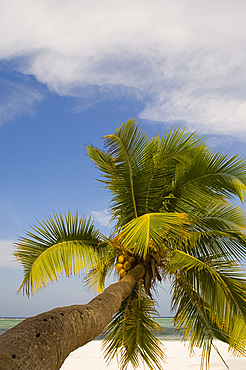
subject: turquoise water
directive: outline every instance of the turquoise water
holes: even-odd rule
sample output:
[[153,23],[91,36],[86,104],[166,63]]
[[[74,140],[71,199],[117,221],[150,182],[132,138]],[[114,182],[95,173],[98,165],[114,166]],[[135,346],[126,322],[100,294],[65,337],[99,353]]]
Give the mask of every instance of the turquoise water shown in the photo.
[[173,318],[157,318],[155,319],[162,328],[164,332],[159,335],[157,335],[160,340],[176,340],[180,341],[182,338],[180,332],[177,331],[174,326],[173,322]]
[[2,334],[13,327],[19,323],[24,319],[22,318],[0,318],[0,335]]
[[[180,335],[176,330],[174,327],[172,318],[157,318],[156,321],[160,324],[164,331],[159,335],[158,336],[159,339],[164,340],[181,340]],[[0,318],[0,335],[2,334],[19,323],[24,319],[22,318]]]

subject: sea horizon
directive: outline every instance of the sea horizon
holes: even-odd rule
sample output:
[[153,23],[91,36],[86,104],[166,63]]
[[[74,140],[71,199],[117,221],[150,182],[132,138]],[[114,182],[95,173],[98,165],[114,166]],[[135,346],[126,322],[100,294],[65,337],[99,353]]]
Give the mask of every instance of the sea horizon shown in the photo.
[[[161,340],[180,340],[181,336],[180,332],[176,329],[173,323],[173,316],[171,317],[167,317],[157,316],[159,317],[155,317],[156,322],[160,325],[163,330],[162,332],[157,334],[157,337]],[[8,316],[1,316],[0,319],[0,335],[12,328],[28,317]],[[104,338],[100,334],[99,336],[94,339],[95,340],[99,340]]]

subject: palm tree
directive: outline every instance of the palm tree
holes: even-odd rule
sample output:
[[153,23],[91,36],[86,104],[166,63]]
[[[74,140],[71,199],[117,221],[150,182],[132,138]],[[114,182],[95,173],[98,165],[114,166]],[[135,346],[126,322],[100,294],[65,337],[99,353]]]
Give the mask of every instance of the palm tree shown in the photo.
[[[194,346],[203,347],[202,365],[208,367],[211,347],[215,347],[214,338],[226,342],[235,354],[245,355],[246,333],[246,282],[242,264],[246,254],[245,215],[242,209],[234,204],[237,198],[244,203],[246,192],[246,162],[240,158],[212,152],[207,146],[204,140],[195,133],[179,128],[169,130],[162,136],[151,138],[132,119],[119,127],[113,135],[104,136],[105,151],[92,146],[87,146],[87,152],[103,175],[99,180],[112,196],[110,210],[114,227],[111,237],[105,237],[94,227],[91,219],[68,213],[64,216],[60,213],[40,222],[17,243],[15,255],[24,267],[24,279],[19,289],[28,295],[33,294],[63,273],[67,275],[86,273],[86,281],[89,287],[103,293],[94,298],[88,305],[59,308],[26,320],[0,337],[0,367],[4,365],[4,369],[13,368],[14,364],[22,369],[58,369],[71,351],[93,339],[104,329],[106,337],[103,344],[106,359],[110,361],[114,356],[118,356],[120,369],[125,369],[130,361],[136,369],[143,360],[150,369],[161,369],[165,356],[161,343],[156,336],[161,329],[154,319],[156,313],[153,292],[159,282],[169,279],[172,293],[172,308],[175,312],[174,323],[182,333],[184,339],[189,340],[191,351]],[[104,290],[105,277],[111,273],[120,280]]]

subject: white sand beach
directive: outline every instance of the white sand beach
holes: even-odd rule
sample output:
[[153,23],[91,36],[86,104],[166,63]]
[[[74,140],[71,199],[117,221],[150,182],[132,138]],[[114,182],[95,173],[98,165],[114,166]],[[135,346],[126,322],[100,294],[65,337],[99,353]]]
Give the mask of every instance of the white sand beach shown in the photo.
[[[61,368],[63,370],[118,370],[116,359],[107,366],[103,358],[103,354],[100,350],[102,341],[93,341],[71,353],[69,357],[66,360]],[[201,350],[199,349],[195,349],[194,354],[190,357],[187,343],[176,341],[165,341],[164,345],[166,349],[167,360],[163,367],[164,370],[184,370],[188,369],[195,370],[200,370]],[[227,364],[230,370],[246,370],[246,358],[238,358],[233,356],[228,353],[228,346],[225,344],[220,342],[216,342],[216,345]],[[211,370],[226,370],[226,367],[215,350],[213,348],[211,355]],[[142,366],[140,370],[147,370],[147,367]],[[132,366],[129,365],[128,370],[133,370]]]

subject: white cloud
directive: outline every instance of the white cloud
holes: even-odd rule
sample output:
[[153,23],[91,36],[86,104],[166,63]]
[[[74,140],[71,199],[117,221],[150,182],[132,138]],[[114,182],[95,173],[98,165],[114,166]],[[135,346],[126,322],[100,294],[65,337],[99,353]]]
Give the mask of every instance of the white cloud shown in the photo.
[[2,267],[15,268],[19,268],[22,266],[16,261],[14,261],[14,257],[13,254],[14,250],[13,241],[7,240],[0,240],[0,268]]
[[187,90],[173,93],[172,97],[165,96],[163,104],[159,101],[153,104],[148,104],[141,114],[141,118],[151,118],[157,121],[169,121],[171,116],[174,121],[181,121],[186,122],[201,133],[228,134],[240,136],[246,139],[246,99],[234,97],[226,94],[224,96],[214,93],[204,93],[200,95],[194,91],[185,91]]
[[220,0],[209,0],[205,2],[193,0],[161,0],[101,1],[69,0],[35,0],[11,1],[3,0],[0,23],[0,58],[20,58],[19,71],[33,75],[40,81],[59,94],[76,96],[84,98],[88,89],[91,94],[99,92],[107,98],[123,94],[134,94],[147,105],[138,117],[152,120],[167,121],[184,120],[194,127],[202,127],[203,131],[218,133],[222,132],[246,137],[246,52],[245,43],[246,25],[245,21],[246,1]]
[[103,226],[108,226],[110,219],[110,215],[107,210],[101,210],[99,211],[92,211],[91,214],[94,219]]
[[24,113],[32,114],[35,112],[34,107],[36,103],[41,101],[43,97],[41,93],[36,89],[24,83],[18,83],[12,82],[2,78],[0,81],[1,86],[0,95],[0,125],[11,120],[15,117]]

